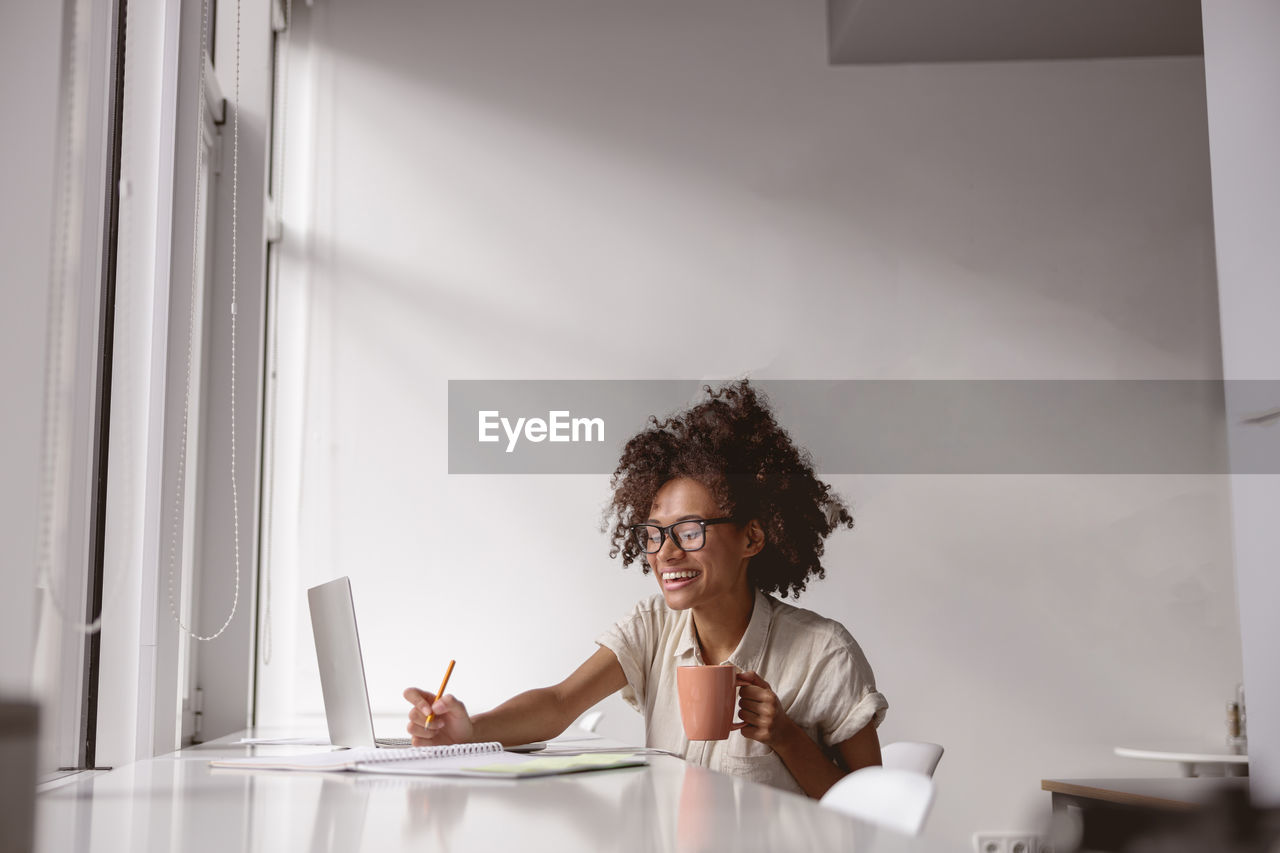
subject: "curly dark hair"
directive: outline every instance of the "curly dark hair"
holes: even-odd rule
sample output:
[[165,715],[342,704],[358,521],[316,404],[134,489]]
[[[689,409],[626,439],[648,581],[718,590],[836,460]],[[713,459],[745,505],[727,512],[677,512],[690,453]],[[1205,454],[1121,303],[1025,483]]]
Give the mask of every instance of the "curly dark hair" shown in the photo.
[[644,520],[660,487],[674,478],[687,477],[707,486],[726,513],[743,523],[757,518],[765,532],[765,547],[748,563],[748,580],[764,593],[799,598],[811,577],[826,577],[820,559],[824,551],[824,539],[839,526],[854,527],[853,519],[845,503],[815,476],[811,458],[779,425],[763,396],[744,379],[716,390],[704,385],[705,401],[663,420],[651,415],[648,427],[628,441],[609,483],[614,494],[606,511],[605,530],[612,524],[610,558],[621,555],[624,567],[639,560],[646,575],[650,570],[629,527]]

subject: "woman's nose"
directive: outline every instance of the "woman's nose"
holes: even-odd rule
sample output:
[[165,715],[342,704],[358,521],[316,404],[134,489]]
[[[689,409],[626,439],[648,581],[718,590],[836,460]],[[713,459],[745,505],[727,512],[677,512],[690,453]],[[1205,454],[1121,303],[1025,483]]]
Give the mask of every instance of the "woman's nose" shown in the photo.
[[661,559],[669,561],[677,559],[683,555],[684,551],[680,549],[673,534],[667,533],[659,550],[655,556]]

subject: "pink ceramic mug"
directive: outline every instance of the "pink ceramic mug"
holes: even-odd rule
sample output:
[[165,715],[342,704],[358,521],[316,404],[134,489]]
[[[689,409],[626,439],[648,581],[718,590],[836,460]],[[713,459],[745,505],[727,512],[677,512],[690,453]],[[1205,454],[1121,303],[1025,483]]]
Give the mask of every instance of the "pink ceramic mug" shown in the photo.
[[736,667],[730,664],[713,666],[682,666],[677,668],[677,683],[681,717],[686,736],[691,740],[725,740],[731,731],[742,726],[733,724],[736,694]]

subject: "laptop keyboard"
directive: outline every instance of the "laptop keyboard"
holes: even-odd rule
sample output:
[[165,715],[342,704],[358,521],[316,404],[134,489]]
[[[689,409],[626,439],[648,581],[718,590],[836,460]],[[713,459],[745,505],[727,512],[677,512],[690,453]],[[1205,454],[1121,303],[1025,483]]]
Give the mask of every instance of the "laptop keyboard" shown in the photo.
[[375,744],[380,747],[389,747],[393,748],[408,747],[412,746],[412,742],[411,738],[389,738],[379,737],[375,739]]

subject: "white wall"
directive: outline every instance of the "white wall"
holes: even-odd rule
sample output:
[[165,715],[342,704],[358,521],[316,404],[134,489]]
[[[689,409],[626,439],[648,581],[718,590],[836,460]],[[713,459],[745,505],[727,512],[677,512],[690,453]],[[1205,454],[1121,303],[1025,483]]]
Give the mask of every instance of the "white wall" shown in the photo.
[[[1280,82],[1280,57],[1275,48],[1280,35],[1280,6],[1260,0],[1249,2],[1204,2],[1206,83],[1212,159],[1213,195],[1225,374],[1232,379],[1275,379],[1280,377],[1280,346],[1274,325],[1280,314],[1280,247],[1275,239],[1280,227],[1280,106],[1274,94]],[[1280,646],[1280,632],[1275,619],[1275,605],[1280,599],[1280,574],[1277,570],[1280,536],[1276,521],[1280,500],[1280,477],[1256,475],[1232,478],[1234,535],[1247,694],[1251,790],[1257,803],[1280,805],[1280,679],[1275,652]],[[1264,407],[1280,406],[1280,400],[1265,400]],[[1271,436],[1273,449],[1280,436]]]
[[30,688],[36,607],[36,558],[39,515],[46,330],[52,224],[62,12],[60,3],[6,3],[0,13],[0,114],[9,117],[0,124],[0,182],[6,199],[0,207],[0,284],[4,305],[0,318],[0,446],[0,569],[6,591],[0,602],[0,694],[27,694]]
[[[608,492],[606,477],[449,477],[446,472],[446,380],[464,378],[1070,378],[1211,378],[1220,375],[1202,63],[1194,59],[883,68],[828,68],[822,2],[383,2],[297,6],[290,88],[276,476],[271,549],[272,659],[260,672],[260,720],[272,722],[321,709],[302,589],[340,574],[352,575],[375,709],[401,713],[400,689],[411,683],[433,688],[448,657],[458,659],[451,689],[476,709],[562,676],[593,651],[593,639],[655,584],[610,562],[597,523]],[[799,602],[843,621],[864,646],[891,706],[881,739],[928,739],[947,745],[930,834],[966,846],[972,830],[1034,826],[1048,806],[1039,779],[1161,772],[1111,756],[1113,745],[1164,738],[1221,738],[1223,708],[1241,674],[1225,482],[1211,477],[848,477],[832,478],[854,507],[859,527],[830,541],[828,577]],[[639,719],[613,699],[605,726],[635,734]],[[697,319],[677,321],[664,308],[685,303]]]

